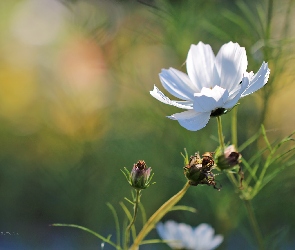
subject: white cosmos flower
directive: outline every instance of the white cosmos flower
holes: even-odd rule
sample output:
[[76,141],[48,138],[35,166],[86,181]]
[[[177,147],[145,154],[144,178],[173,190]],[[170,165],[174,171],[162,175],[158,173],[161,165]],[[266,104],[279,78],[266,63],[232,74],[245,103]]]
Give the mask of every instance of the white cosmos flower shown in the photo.
[[203,223],[195,228],[183,223],[179,223],[179,224],[171,220],[164,223],[158,223],[156,227],[158,233],[163,240],[168,240],[167,244],[173,249],[199,250],[211,250],[217,248],[223,241],[223,235],[214,235],[214,229],[210,225]]
[[235,106],[240,98],[251,94],[264,86],[267,82],[270,71],[267,63],[263,62],[260,68],[256,74],[246,72],[247,66],[247,59],[246,52],[244,47],[240,47],[238,43],[229,42],[221,47],[216,57],[215,56],[210,45],[200,42],[196,45],[191,45],[186,61],[187,71],[188,75],[174,68],[165,69],[159,74],[161,82],[164,88],[171,94],[182,101],[171,100],[167,97],[155,86],[153,90],[149,93],[158,100],[166,104],[172,105],[187,110],[167,117],[178,121],[180,125],[191,131],[196,131],[201,129],[206,126],[211,116],[218,116],[222,114],[227,110]]

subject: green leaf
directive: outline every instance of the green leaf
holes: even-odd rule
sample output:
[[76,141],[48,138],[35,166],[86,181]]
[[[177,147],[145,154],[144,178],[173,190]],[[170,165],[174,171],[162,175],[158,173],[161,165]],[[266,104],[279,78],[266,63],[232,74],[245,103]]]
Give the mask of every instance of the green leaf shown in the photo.
[[141,202],[139,202],[139,208],[141,212],[142,217],[142,221],[143,225],[144,226],[147,220],[145,209]]
[[[126,215],[130,223],[132,220],[132,216],[128,209],[123,202],[121,202],[119,203]],[[134,224],[133,224],[131,228],[131,232],[133,240],[136,238],[136,230]]]
[[116,211],[112,205],[108,202],[107,205],[111,211],[112,212],[115,223],[116,233],[117,241],[117,245],[120,246],[120,228],[119,219]]
[[123,198],[132,205],[134,205],[134,202],[130,200],[126,197]]
[[254,168],[253,170],[250,165],[249,165],[247,161],[242,158],[242,162],[243,164],[246,168],[246,170],[251,174],[247,177],[246,182],[247,183],[249,184],[252,178],[256,181],[257,181],[257,179],[256,172],[259,165],[257,163]]
[[232,40],[232,39],[228,32],[225,32],[224,29],[220,28],[217,26],[206,20],[205,21],[204,19],[203,24],[204,29],[213,34],[217,37],[221,38],[223,40],[228,40],[228,41]]
[[186,148],[184,148],[184,155],[181,151],[181,154],[184,159],[184,165],[188,165],[189,163],[189,159],[188,154]]
[[198,211],[194,208],[189,206],[179,205],[177,206],[175,206],[170,209],[170,211],[182,211],[180,210],[184,211],[188,211],[194,213],[195,213]]
[[273,172],[264,177],[263,181],[262,182],[259,190],[260,190],[268,183],[273,179],[282,171],[286,168],[290,166],[293,166],[295,164],[295,160],[292,161],[288,163],[290,164],[287,164],[283,165],[279,168],[276,168]]
[[239,151],[241,152],[255,141],[258,139],[261,134],[261,131],[260,130],[252,136],[246,141],[241,145],[239,147]]
[[153,244],[166,243],[166,244],[170,242],[174,242],[177,240],[166,240],[156,239],[152,239],[150,240],[145,240],[140,243],[140,245],[149,244]]
[[77,228],[90,233],[97,237],[98,238],[104,241],[104,242],[109,244],[116,248],[118,250],[122,250],[122,248],[111,241],[110,240],[111,235],[106,238],[103,236],[85,227],[73,224],[67,224],[55,223],[50,226],[55,226],[70,227]]
[[285,156],[294,150],[295,150],[295,147],[292,147],[292,148],[283,153],[279,155],[273,159],[271,160],[270,164],[271,164],[278,160],[284,156]]
[[257,153],[252,156],[248,161],[248,164],[251,165],[255,163],[256,162],[260,163],[261,161],[261,157],[266,150],[267,152],[268,148],[266,147],[258,151],[257,152]]
[[244,33],[249,35],[251,34],[252,28],[250,27],[248,22],[243,18],[237,14],[233,13],[232,11],[226,10],[222,12],[222,15],[230,21],[236,24],[243,32]]
[[264,140],[265,141],[267,145],[269,150],[272,151],[272,148],[270,143],[267,137],[264,125],[261,125],[261,130]]
[[[251,24],[252,28],[252,30],[256,32],[259,38],[260,37],[265,33],[263,31],[262,20],[259,19],[261,18],[256,18],[258,17],[254,15],[254,11],[249,8],[245,3],[244,1],[238,1],[237,4],[240,9],[244,15],[247,19],[247,21]],[[258,23],[260,24],[260,30],[259,28]]]

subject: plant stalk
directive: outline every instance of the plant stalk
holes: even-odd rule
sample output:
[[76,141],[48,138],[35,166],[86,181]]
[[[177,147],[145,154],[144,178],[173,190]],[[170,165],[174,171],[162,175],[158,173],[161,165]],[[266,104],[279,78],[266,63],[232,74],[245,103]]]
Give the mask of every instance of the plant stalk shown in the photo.
[[235,147],[238,152],[238,146],[237,129],[237,117],[238,107],[236,107],[230,112],[232,113],[231,126],[231,131],[232,143]]
[[218,133],[219,142],[221,149],[222,154],[224,153],[224,149],[225,147],[224,142],[224,138],[222,130],[222,127],[221,116],[217,116]]
[[251,202],[251,200],[243,200],[249,217],[251,226],[254,232],[258,245],[260,250],[265,250],[263,242],[263,238],[260,230],[259,227],[257,220],[255,216]]
[[159,222],[164,215],[182,198],[190,186],[189,182],[187,182],[181,190],[167,201],[152,215],[139,233],[130,249],[131,250],[137,250],[140,244],[147,234],[153,229],[157,222]]
[[134,210],[133,217],[126,229],[125,236],[125,245],[124,249],[126,249],[127,250],[129,246],[130,238],[130,232],[131,228],[134,223],[136,219],[137,214],[140,200],[140,194],[141,190],[140,189],[136,189],[136,194],[134,206]]
[[[218,132],[219,142],[221,150],[221,153],[224,154],[225,145],[224,142],[224,138],[222,128],[222,123],[220,115],[219,117],[218,115],[217,120]],[[230,180],[235,187],[238,187],[238,183],[236,179],[232,173],[228,172],[227,171],[227,175]]]

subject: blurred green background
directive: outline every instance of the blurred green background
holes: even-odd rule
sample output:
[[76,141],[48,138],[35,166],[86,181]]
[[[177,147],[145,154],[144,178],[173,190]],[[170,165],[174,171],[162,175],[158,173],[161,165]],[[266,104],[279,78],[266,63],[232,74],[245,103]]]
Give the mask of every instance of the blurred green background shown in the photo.
[[[130,188],[120,170],[126,167],[130,169],[137,160],[144,159],[149,167],[153,167],[155,184],[143,192],[142,202],[149,216],[165,201],[182,188],[186,180],[183,174],[183,160],[180,154],[185,147],[190,155],[196,152],[214,151],[218,145],[216,120],[212,119],[203,130],[196,132],[187,131],[176,122],[164,117],[180,111],[174,107],[162,104],[149,95],[154,85],[161,86],[158,76],[162,68],[173,67],[186,72],[184,63],[190,45],[202,41],[210,44],[216,54],[223,43],[233,40],[246,48],[248,59],[248,71],[257,71],[263,60],[268,61],[271,73],[269,82],[265,88],[241,101],[238,116],[239,144],[259,130],[260,124],[264,122],[270,141],[282,138],[292,132],[295,127],[294,104],[294,49],[294,1],[260,1],[200,0],[148,1],[74,0],[70,1],[44,0],[1,0],[0,5],[0,241],[0,249],[99,249],[101,241],[93,236],[77,229],[61,227],[48,227],[53,223],[70,223],[87,227],[106,236],[111,233],[115,241],[114,220],[105,202],[109,202],[115,207],[122,222],[124,215],[119,204],[125,196],[130,198]],[[198,211],[196,215],[186,212],[172,212],[167,214],[163,220],[171,219],[195,226],[203,222],[211,224],[219,234],[226,237],[219,249],[255,249],[255,243],[244,208],[225,176],[221,174],[216,177],[223,187],[219,193],[208,185],[190,189],[180,204],[195,207]],[[292,249],[295,245],[294,180],[295,168],[287,168],[252,201],[263,234],[279,243],[272,249]],[[230,140],[230,124],[231,112],[223,117],[223,124],[226,141]],[[165,244],[142,247],[144,249],[169,249]],[[250,157],[257,148],[253,147],[242,153],[244,157]],[[159,238],[154,229],[148,238]]]

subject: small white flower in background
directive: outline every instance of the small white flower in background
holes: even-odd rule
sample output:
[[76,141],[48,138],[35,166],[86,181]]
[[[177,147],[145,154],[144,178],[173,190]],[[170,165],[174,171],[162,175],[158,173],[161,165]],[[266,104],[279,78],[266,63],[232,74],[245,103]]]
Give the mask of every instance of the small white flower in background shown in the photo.
[[246,72],[248,62],[247,59],[245,48],[240,47],[238,43],[229,42],[221,47],[216,57],[215,56],[210,45],[200,42],[196,45],[191,45],[187,58],[186,63],[188,75],[174,68],[165,69],[159,74],[162,85],[169,93],[184,101],[169,100],[155,85],[153,90],[149,93],[158,100],[166,104],[172,105],[187,110],[183,112],[174,114],[167,117],[179,122],[181,126],[192,131],[196,131],[201,129],[206,126],[211,116],[218,116],[224,114],[226,110],[235,106],[240,98],[253,93],[264,86],[267,82],[270,71],[267,63],[263,62],[260,68],[256,74]]
[[199,250],[211,250],[217,248],[223,241],[223,235],[214,235],[214,229],[210,225],[203,223],[195,228],[183,223],[177,223],[171,220],[164,223],[158,223],[156,227],[158,233],[163,240],[168,240],[167,244],[173,249]]

